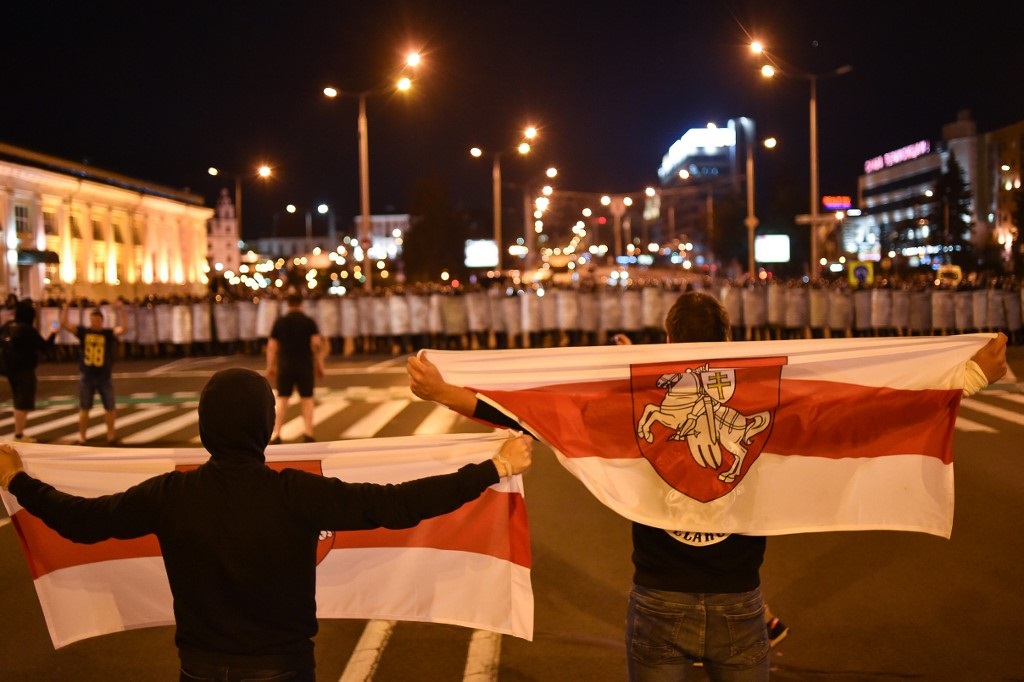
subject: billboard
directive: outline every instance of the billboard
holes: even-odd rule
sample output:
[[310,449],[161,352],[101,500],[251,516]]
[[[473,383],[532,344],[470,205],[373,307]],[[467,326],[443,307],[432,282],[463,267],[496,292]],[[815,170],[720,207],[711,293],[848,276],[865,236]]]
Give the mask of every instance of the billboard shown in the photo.
[[464,265],[468,268],[495,268],[498,264],[498,248],[494,239],[484,239],[482,240],[466,240],[464,250]]
[[790,262],[790,236],[783,234],[768,234],[764,235],[756,235],[754,245],[754,256],[756,261],[760,263],[786,263]]

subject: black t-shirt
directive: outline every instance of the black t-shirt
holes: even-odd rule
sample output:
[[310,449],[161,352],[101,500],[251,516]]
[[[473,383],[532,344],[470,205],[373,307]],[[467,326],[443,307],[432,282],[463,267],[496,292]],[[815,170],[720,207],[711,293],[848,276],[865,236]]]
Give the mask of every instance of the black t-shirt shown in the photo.
[[[735,534],[717,534],[682,531],[668,531],[633,522],[632,533],[633,545],[634,583],[643,587],[667,591],[693,593],[735,593],[753,590],[760,585],[759,570],[762,563],[766,545],[766,537]],[[520,425],[486,402],[477,399],[473,417],[489,423],[508,428],[522,429]]]
[[277,319],[272,328],[270,336],[278,342],[279,346],[278,362],[281,366],[302,367],[312,367],[313,358],[311,344],[311,338],[319,333],[317,324],[313,319],[299,311],[291,311]]
[[111,328],[95,329],[84,326],[79,326],[76,335],[81,343],[79,368],[82,373],[91,376],[100,376],[111,373],[116,351],[117,337]]

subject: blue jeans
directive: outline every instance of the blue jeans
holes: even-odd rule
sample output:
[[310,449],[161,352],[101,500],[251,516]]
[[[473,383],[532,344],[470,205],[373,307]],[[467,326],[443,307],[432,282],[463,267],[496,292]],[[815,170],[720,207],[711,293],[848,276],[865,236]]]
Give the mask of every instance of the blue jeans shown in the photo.
[[627,617],[626,638],[629,678],[633,682],[679,682],[691,676],[694,661],[702,661],[708,678],[717,682],[757,682],[769,680],[770,649],[764,617],[764,602],[759,589],[741,593],[684,593],[656,590],[634,585],[630,593]]

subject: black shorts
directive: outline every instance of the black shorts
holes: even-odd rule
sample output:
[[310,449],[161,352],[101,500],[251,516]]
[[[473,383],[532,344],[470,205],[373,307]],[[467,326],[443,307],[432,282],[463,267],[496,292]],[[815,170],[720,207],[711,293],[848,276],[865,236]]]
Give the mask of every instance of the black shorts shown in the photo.
[[34,369],[27,369],[10,373],[8,379],[12,393],[13,409],[21,411],[30,411],[35,409],[35,401],[37,389],[37,378]]
[[290,397],[296,388],[301,398],[309,398],[313,396],[314,388],[314,376],[312,368],[300,368],[284,366],[280,366],[278,374],[277,389],[278,397]]

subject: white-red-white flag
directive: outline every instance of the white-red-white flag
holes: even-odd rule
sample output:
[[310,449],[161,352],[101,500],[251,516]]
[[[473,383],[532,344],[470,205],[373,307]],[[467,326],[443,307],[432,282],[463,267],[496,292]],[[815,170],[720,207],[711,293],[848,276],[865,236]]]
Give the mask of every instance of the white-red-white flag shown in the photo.
[[626,518],[655,527],[717,533],[776,534],[818,531],[879,529],[919,531],[949,538],[953,516],[953,474],[951,445],[967,360],[993,336],[987,333],[944,337],[859,338],[480,351],[423,351],[451,384],[470,387],[552,448],[563,465],[601,501]]
[[[452,624],[533,639],[533,603],[529,533],[521,477],[515,475],[487,489],[481,497],[444,516],[426,520],[411,529],[352,531],[323,534],[318,548],[317,617],[419,621]],[[16,499],[4,490],[2,498],[24,549],[53,645],[57,648],[85,638],[128,629],[173,624],[172,600],[157,541],[152,535],[134,540],[110,540],[90,545],[68,542],[18,505]],[[276,446],[266,452],[269,466],[299,468],[353,482],[395,483],[456,470],[466,463],[481,461],[497,450],[506,434],[488,433],[369,439]],[[18,446],[27,472],[65,492],[90,498],[117,492],[167,470],[196,467],[208,458],[206,451],[196,448],[138,450],[88,448],[37,444]]]

